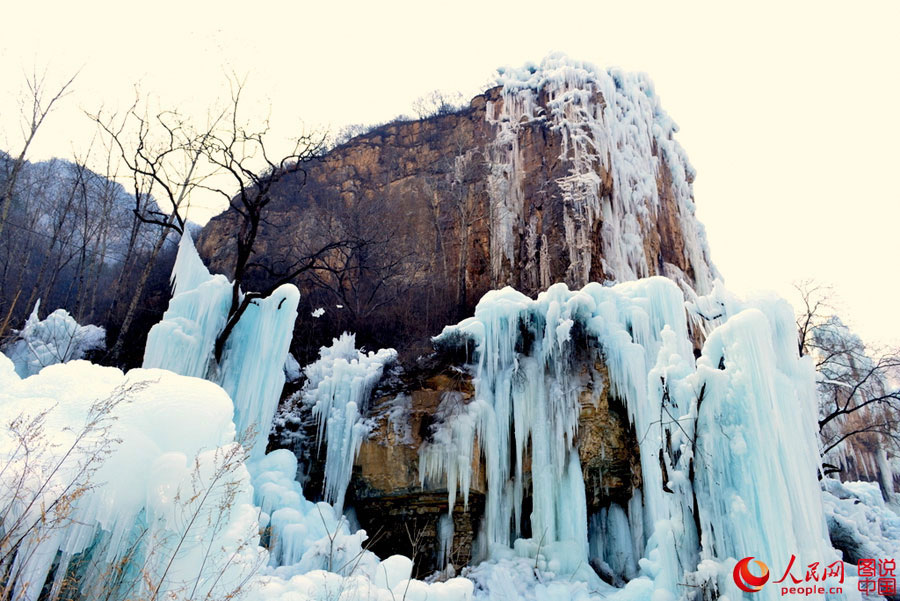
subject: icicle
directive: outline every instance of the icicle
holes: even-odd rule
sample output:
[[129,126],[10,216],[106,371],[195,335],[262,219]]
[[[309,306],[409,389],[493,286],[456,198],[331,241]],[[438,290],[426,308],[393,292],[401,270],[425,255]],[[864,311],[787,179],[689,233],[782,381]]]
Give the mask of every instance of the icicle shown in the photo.
[[[692,184],[694,170],[674,136],[678,128],[662,107],[647,76],[613,69],[607,70],[554,53],[537,66],[500,70],[497,83],[502,86],[500,106],[487,103],[486,120],[496,128],[495,138],[487,151],[491,171],[488,182],[492,224],[491,249],[493,282],[501,284],[516,266],[514,248],[517,232],[525,227],[524,216],[523,160],[519,146],[519,134],[541,121],[561,137],[559,160],[568,168],[568,174],[555,180],[564,204],[563,223],[570,266],[565,279],[582,286],[589,282],[596,226],[601,226],[603,270],[612,280],[625,281],[651,274],[643,244],[650,234],[651,216],[660,211],[659,181],[668,174],[685,245],[685,252],[694,272],[694,289],[705,295],[718,275],[711,264],[703,227],[695,217]],[[610,195],[601,186],[602,175],[609,173],[614,189]]]
[[339,514],[343,507],[345,493],[351,477],[353,463],[363,442],[369,433],[369,424],[362,418],[372,389],[381,377],[384,367],[396,360],[396,352],[392,349],[383,349],[377,352],[366,353],[355,349],[355,335],[346,333],[334,340],[331,347],[323,347],[320,351],[320,359],[305,369],[307,379],[302,392],[303,402],[311,406],[318,425],[318,445],[326,440],[325,485],[325,495]]

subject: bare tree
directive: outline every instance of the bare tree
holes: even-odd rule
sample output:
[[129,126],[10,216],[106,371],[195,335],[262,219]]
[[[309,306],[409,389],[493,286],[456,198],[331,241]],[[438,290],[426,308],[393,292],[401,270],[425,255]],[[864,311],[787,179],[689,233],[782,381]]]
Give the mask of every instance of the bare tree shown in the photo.
[[[900,435],[897,430],[900,423],[900,353],[897,349],[878,349],[867,346],[835,315],[831,314],[830,290],[807,281],[796,285],[803,303],[797,319],[799,347],[801,355],[809,355],[814,360],[818,374],[819,414],[819,426],[823,455],[827,455],[847,443],[850,447],[847,454],[854,455],[884,452],[884,448],[900,449]],[[837,466],[829,465],[825,469],[836,472]]]
[[[31,75],[25,75],[25,86],[27,90],[23,92],[20,98],[21,128],[22,143],[18,154],[0,163],[3,169],[0,185],[0,239],[6,228],[22,172],[26,165],[28,153],[41,127],[60,99],[67,94],[78,73],[57,87],[53,87],[47,81],[47,73],[38,74],[35,69]],[[16,292],[4,318],[0,322],[0,338],[4,335],[12,318],[17,304],[21,297],[21,286]],[[3,271],[5,283],[9,259]],[[7,259],[12,255],[12,248],[7,248]]]
[[436,116],[451,114],[460,110],[464,100],[463,95],[459,92],[447,92],[439,90],[435,90],[413,101],[413,110],[421,120]]
[[381,207],[358,199],[349,205],[335,207],[326,215],[321,215],[319,223],[327,223],[330,239],[340,240],[341,244],[327,253],[317,265],[307,273],[308,280],[316,287],[324,291],[348,314],[351,326],[357,330],[379,310],[401,298],[416,282],[416,253],[409,240],[403,238],[400,221],[385,222]]
[[[190,194],[210,174],[199,172],[207,143],[220,118],[212,120],[205,132],[198,133],[191,128],[177,111],[162,110],[151,115],[146,107],[140,108],[137,101],[120,119],[116,114],[106,118],[101,112],[92,116],[118,154],[130,174],[134,197],[134,220],[128,254],[132,254],[142,224],[156,225],[158,229],[133,290],[115,342],[109,350],[107,360],[115,363],[123,349],[140,300],[156,260],[170,233],[183,234],[185,226],[184,215],[188,207]],[[164,202],[164,207],[158,204],[159,199]]]
[[[214,348],[216,362],[220,361],[228,338],[246,310],[255,300],[267,297],[278,287],[319,266],[324,256],[346,244],[341,240],[330,240],[313,249],[305,248],[290,256],[252,261],[261,227],[267,222],[267,213],[280,185],[290,177],[298,187],[305,185],[307,173],[304,166],[319,157],[326,139],[326,135],[303,134],[294,141],[292,149],[286,154],[274,158],[268,141],[269,125],[267,120],[258,129],[243,125],[239,111],[244,82],[232,77],[231,82],[232,98],[227,120],[228,124],[209,136],[200,147],[208,161],[230,177],[233,188],[206,188],[223,196],[237,215],[239,224],[235,238],[236,250],[232,281],[232,297],[225,326],[218,336]],[[261,272],[268,282],[260,291],[243,292],[242,288],[249,274],[255,270]]]
[[0,189],[0,234],[2,234],[6,224],[18,178],[26,162],[26,156],[40,128],[59,100],[66,94],[78,73],[59,87],[47,91],[46,72],[40,76],[34,71],[31,76],[26,76],[26,85],[28,92],[23,98],[21,103],[23,144],[20,151],[12,163],[3,185]]

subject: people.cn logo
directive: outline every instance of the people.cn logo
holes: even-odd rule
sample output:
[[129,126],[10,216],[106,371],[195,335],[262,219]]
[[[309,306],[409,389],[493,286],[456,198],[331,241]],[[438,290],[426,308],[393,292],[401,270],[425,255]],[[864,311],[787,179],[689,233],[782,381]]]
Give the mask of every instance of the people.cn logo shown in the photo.
[[[758,592],[768,580],[770,574],[768,566],[764,563],[751,557],[747,557],[736,563],[733,572],[733,577],[736,584],[742,591],[750,593]],[[761,573],[758,577],[750,572],[749,565],[752,560],[761,569]]]

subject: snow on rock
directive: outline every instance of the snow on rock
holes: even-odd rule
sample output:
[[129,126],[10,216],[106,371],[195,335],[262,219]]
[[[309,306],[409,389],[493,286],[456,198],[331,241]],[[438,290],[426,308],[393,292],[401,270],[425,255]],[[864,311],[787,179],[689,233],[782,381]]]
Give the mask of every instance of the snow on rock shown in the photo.
[[290,352],[286,356],[283,368],[286,381],[293,382],[299,380],[302,374],[302,369],[295,357]]
[[843,483],[830,478],[824,480],[823,498],[831,540],[835,547],[842,550],[844,554],[844,561],[855,564],[861,559],[900,558],[900,515],[885,503],[877,484],[868,482],[851,482]]
[[[673,139],[678,127],[662,108],[649,77],[614,69],[605,69],[553,53],[538,64],[498,70],[497,83],[502,86],[502,105],[486,107],[487,120],[497,127],[496,139],[488,150],[491,173],[488,181],[493,227],[491,239],[492,274],[499,274],[503,260],[514,267],[515,241],[522,226],[523,188],[519,131],[537,121],[545,122],[562,137],[559,160],[568,165],[570,174],[554,181],[561,191],[566,211],[564,221],[570,266],[565,280],[582,284],[590,282],[592,241],[599,223],[601,230],[603,271],[609,278],[624,282],[651,274],[643,246],[652,226],[649,218],[660,210],[658,181],[666,171],[671,180],[687,258],[694,269],[694,289],[707,294],[717,274],[711,263],[703,227],[695,217],[692,184],[695,174],[682,147]],[[609,196],[601,188],[603,172],[610,174],[614,190]]]
[[15,332],[16,338],[5,347],[4,352],[12,361],[19,376],[26,377],[37,373],[46,366],[84,358],[87,352],[105,349],[105,329],[94,325],[81,326],[65,309],[57,309],[43,320],[39,318],[40,301],[38,301],[22,329]]
[[339,513],[342,509],[346,490],[349,484],[354,461],[362,443],[368,435],[371,424],[363,417],[372,389],[381,377],[385,366],[396,360],[396,350],[386,349],[368,353],[356,349],[354,334],[345,333],[333,341],[332,346],[320,348],[320,358],[304,369],[307,380],[301,393],[302,401],[311,407],[318,426],[318,444],[320,449],[324,440],[326,447],[325,476],[325,495]]

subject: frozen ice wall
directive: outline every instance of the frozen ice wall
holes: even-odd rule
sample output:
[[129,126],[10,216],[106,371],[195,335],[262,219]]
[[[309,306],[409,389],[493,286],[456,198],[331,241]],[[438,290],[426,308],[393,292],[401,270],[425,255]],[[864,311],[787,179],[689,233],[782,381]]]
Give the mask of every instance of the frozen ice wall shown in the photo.
[[25,377],[37,373],[46,366],[84,358],[89,351],[105,349],[105,329],[94,325],[81,326],[65,309],[57,309],[43,320],[39,318],[40,301],[38,301],[22,329],[16,332],[16,338],[3,350],[13,362],[18,376]]
[[224,275],[209,273],[198,254],[187,231],[181,239],[171,277],[172,297],[162,320],[151,328],[145,348],[143,366],[167,369],[176,373],[203,378],[208,377],[216,336],[224,328],[231,299],[231,284]]
[[[486,106],[487,120],[498,128],[494,142],[487,150],[490,168],[489,189],[493,229],[491,239],[492,274],[499,275],[504,260],[515,270],[514,244],[522,229],[530,231],[524,217],[523,158],[520,146],[520,134],[537,121],[545,123],[562,138],[559,159],[568,169],[569,174],[554,181],[562,195],[565,213],[564,224],[570,266],[565,280],[583,285],[590,281],[593,242],[598,224],[601,229],[603,272],[611,279],[623,281],[651,275],[643,245],[654,225],[651,219],[660,209],[659,184],[669,177],[687,258],[694,271],[693,288],[702,293],[708,292],[716,275],[709,256],[703,227],[695,217],[692,185],[694,170],[674,136],[679,128],[663,110],[648,76],[611,69],[607,70],[554,53],[538,64],[500,70],[496,82],[502,86],[502,104]],[[684,281],[685,288],[690,287],[684,275],[675,265],[661,265],[664,274]],[[607,194],[602,186],[604,173],[611,177],[614,192]],[[549,286],[548,274],[541,274],[542,285]]]
[[382,561],[366,549],[367,532],[353,529],[341,511],[355,455],[369,428],[362,416],[372,388],[378,382],[385,366],[393,361],[397,353],[390,349],[371,353],[356,350],[354,335],[345,335],[321,351],[320,359],[305,369],[306,384],[302,392],[304,402],[311,405],[320,425],[319,442],[324,442],[326,451],[326,497],[335,504],[309,502],[296,478],[298,463],[292,452],[282,449],[264,454],[270,427],[285,380],[285,367],[291,365],[289,349],[299,295],[294,285],[281,286],[268,297],[253,302],[230,335],[219,365],[213,362],[214,340],[225,324],[232,286],[224,276],[210,274],[202,263],[188,235],[183,236],[173,272],[173,297],[162,321],[151,330],[145,352],[145,367],[162,367],[175,372],[205,378],[220,384],[234,401],[234,425],[227,432],[249,437],[250,456],[247,461],[254,512],[253,526],[263,531],[262,543],[270,552],[259,555],[263,569],[254,575],[248,599],[351,598],[393,599],[399,597],[453,601],[470,601],[473,590],[472,583],[459,579],[433,584],[410,580],[412,561],[399,555]]
[[246,442],[255,457],[264,453],[271,424],[285,379],[283,367],[287,358],[300,294],[292,284],[283,285],[266,298],[253,301],[228,338],[220,365],[214,365],[213,354],[216,338],[225,326],[231,297],[231,284],[224,276],[210,274],[197,253],[189,234],[185,233],[180,243],[172,276],[173,296],[161,322],[151,328],[145,350],[144,366],[167,369],[176,373],[209,379],[221,385],[232,398],[235,405],[235,420],[239,436],[249,438]]
[[[445,329],[435,340],[437,345],[466,346],[473,351],[474,400],[440,417],[432,443],[421,450],[420,467],[423,480],[446,481],[452,507],[459,488],[464,500],[471,484],[473,463],[482,463],[488,486],[482,541],[495,562],[510,558],[509,553],[546,559],[555,573],[577,573],[588,561],[611,578],[655,591],[654,600],[681,598],[685,583],[738,597],[729,570],[737,560],[751,555],[784,566],[792,553],[810,563],[836,560],[827,535],[817,476],[819,461],[815,435],[815,387],[811,362],[797,357],[793,314],[786,302],[765,298],[744,302],[725,295],[697,299],[699,304],[718,307],[715,324],[698,361],[694,357],[682,292],[670,279],[656,277],[606,287],[591,283],[575,292],[558,283],[532,300],[509,288],[484,295],[473,317]],[[613,505],[594,516],[586,516],[584,487],[578,456],[579,395],[596,359],[608,366],[610,392],[624,402],[639,441],[643,484],[626,507]],[[533,510],[522,516],[522,498],[530,492]],[[529,520],[531,540],[520,540],[523,520]],[[524,491],[525,468],[530,465],[532,490]]]
[[[710,334],[698,363],[698,379],[703,393],[699,398],[694,462],[696,467],[695,492],[700,508],[700,523],[704,536],[702,554],[704,560],[722,562],[727,558],[760,557],[776,570],[784,570],[793,554],[805,565],[818,561],[823,567],[839,559],[829,541],[817,475],[819,470],[814,373],[812,361],[797,358],[794,314],[787,302],[762,299],[748,303],[745,309],[730,317]],[[737,596],[738,592],[727,575],[730,570],[725,567],[718,586]],[[767,587],[754,596],[763,599],[781,599],[777,587]]]
[[210,382],[157,369],[139,369],[128,373],[79,361],[52,366],[25,380],[16,376],[10,360],[0,353],[0,423],[10,426],[0,429],[0,541],[4,554],[11,551],[11,597],[28,601],[44,598],[129,599],[232,599],[258,600],[337,599],[472,601],[473,583],[459,578],[433,583],[411,580],[412,560],[397,555],[381,561],[365,548],[366,532],[356,531],[329,504],[308,502],[295,478],[297,460],[287,449],[252,460],[236,441],[231,401],[221,387]]
[[318,426],[317,442],[320,453],[323,440],[326,448],[325,475],[325,496],[339,514],[342,510],[346,491],[350,481],[353,464],[362,443],[369,434],[370,425],[363,417],[372,389],[380,379],[385,366],[396,360],[396,352],[392,349],[382,349],[375,353],[356,350],[355,335],[346,333],[333,341],[332,346],[320,348],[320,359],[305,368],[306,381],[301,394],[303,402],[311,407]]

